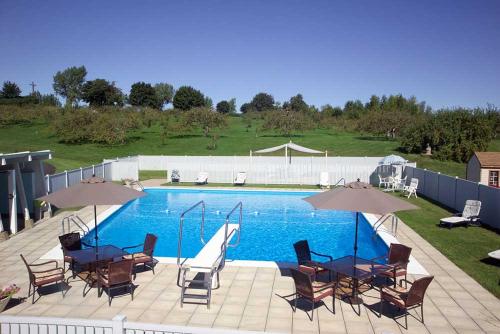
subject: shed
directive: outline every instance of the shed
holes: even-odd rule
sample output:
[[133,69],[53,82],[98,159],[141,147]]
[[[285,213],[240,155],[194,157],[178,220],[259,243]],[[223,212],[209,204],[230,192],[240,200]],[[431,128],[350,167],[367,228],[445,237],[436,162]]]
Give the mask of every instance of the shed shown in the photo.
[[500,166],[500,152],[475,152],[467,164],[466,178],[470,181],[481,183],[481,184],[498,188],[500,184],[499,182]]

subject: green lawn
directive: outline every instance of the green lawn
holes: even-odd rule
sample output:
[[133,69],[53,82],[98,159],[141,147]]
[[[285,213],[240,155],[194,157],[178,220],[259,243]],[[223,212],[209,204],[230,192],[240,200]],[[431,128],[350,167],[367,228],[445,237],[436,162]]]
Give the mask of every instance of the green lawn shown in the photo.
[[[127,144],[114,146],[108,146],[93,144],[70,145],[59,143],[48,125],[44,123],[39,123],[27,126],[20,125],[0,128],[0,152],[14,152],[18,151],[50,149],[54,152],[54,158],[52,162],[56,167],[58,171],[75,168],[101,162],[105,158],[142,154],[161,155],[248,155],[250,150],[254,150],[284,143],[289,139],[270,133],[260,133],[256,136],[255,125],[247,131],[241,117],[229,117],[229,127],[221,131],[217,149],[213,150],[207,149],[208,139],[197,133],[181,136],[172,136],[162,145],[159,127],[155,126],[131,132]],[[399,142],[358,133],[332,129],[315,129],[294,137],[292,140],[302,145],[322,150],[328,150],[330,156],[383,156],[394,153],[398,154]],[[465,164],[439,161],[416,155],[407,155],[408,160],[417,161],[419,167],[427,168],[449,174],[463,177],[465,173]],[[491,144],[491,149],[500,149],[500,139]]]
[[491,263],[488,259],[488,253],[499,248],[500,244],[500,235],[493,231],[479,227],[457,227],[450,229],[437,227],[440,219],[451,215],[448,211],[422,198],[415,199],[407,200],[420,207],[420,209],[411,211],[401,212],[397,214],[404,222],[446,256],[453,262],[496,296],[500,298],[500,267]]

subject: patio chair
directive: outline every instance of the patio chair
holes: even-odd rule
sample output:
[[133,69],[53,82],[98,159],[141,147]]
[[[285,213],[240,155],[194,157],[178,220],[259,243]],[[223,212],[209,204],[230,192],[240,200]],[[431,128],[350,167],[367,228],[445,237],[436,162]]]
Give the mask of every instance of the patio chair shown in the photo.
[[241,185],[241,186],[245,184],[246,180],[246,172],[238,172],[233,184],[236,185]]
[[335,314],[335,294],[337,282],[335,281],[325,283],[312,280],[310,275],[295,269],[291,269],[292,278],[293,278],[295,286],[295,294],[293,312],[296,312],[298,299],[301,298],[308,300],[312,305],[311,310],[312,310],[310,318],[306,309],[305,311],[311,321],[313,321],[315,304],[321,301],[327,297],[332,296],[332,313]]
[[324,188],[328,189],[330,188],[329,177],[329,173],[327,172],[321,172],[320,175],[320,180],[319,184],[320,188]]
[[378,176],[379,180],[379,188],[384,187],[384,188],[388,188],[391,184],[391,182],[390,177],[383,177],[379,174]]
[[393,182],[393,190],[396,191],[404,191],[406,184],[407,176],[403,177],[405,178],[395,178]]
[[130,249],[138,248],[142,246],[142,251],[126,255],[122,258],[129,260],[133,260],[134,274],[134,280],[136,276],[136,266],[141,265],[145,268],[150,268],[154,274],[155,261],[153,257],[153,254],[157,240],[157,236],[153,234],[148,233],[146,235],[144,243],[142,244],[122,248],[123,251]]
[[98,297],[101,297],[103,290],[106,289],[108,296],[108,303],[110,307],[113,296],[112,293],[114,290],[126,288],[131,295],[132,301],[134,296],[134,286],[132,282],[132,273],[134,261],[130,259],[125,259],[114,262],[109,262],[106,268],[97,268],[96,272],[97,274]]
[[[75,264],[73,258],[66,253],[69,251],[81,250],[82,246],[91,247],[93,246],[87,244],[82,241],[80,233],[76,232],[72,232],[59,236],[59,240],[61,245],[64,260],[63,265],[65,272],[70,269],[74,269]],[[68,263],[68,268],[66,271],[65,264]],[[73,277],[75,277],[74,272],[73,273]]]
[[408,289],[402,288],[402,285],[396,288],[390,287],[382,287],[380,291],[381,300],[380,301],[379,317],[381,317],[384,302],[388,302],[405,311],[405,329],[408,329],[407,317],[409,309],[420,306],[421,310],[421,322],[424,323],[423,305],[425,293],[434,276],[427,276],[416,280],[413,282],[406,281],[412,286]]
[[199,172],[197,179],[195,180],[195,184],[207,184],[208,182],[208,173],[206,172]]
[[[29,276],[29,288],[28,297],[32,296],[32,304],[36,303],[35,302],[35,292],[40,296],[39,289],[44,286],[54,284],[59,284],[60,290],[64,299],[64,292],[62,283],[64,282],[64,268],[59,267],[57,261],[53,260],[40,263],[32,264],[28,264],[24,256],[20,254],[21,259],[25,264],[27,268]],[[54,264],[53,268],[42,270],[37,270],[38,267],[45,266],[49,264]]]
[[466,226],[473,225],[480,225],[479,219],[479,215],[481,208],[481,201],[473,200],[467,200],[462,213],[456,213],[454,216],[441,219],[439,225],[441,226],[445,226],[449,228],[462,225]]
[[386,278],[391,278],[393,281],[394,287],[396,287],[398,277],[404,276],[405,282],[407,278],[407,267],[412,248],[406,246],[402,244],[391,243],[388,254],[383,256],[372,259],[372,261],[376,261],[385,260],[387,265],[391,267],[391,269],[380,273],[378,275]]
[[326,258],[330,261],[334,261],[331,256],[318,253],[311,250],[307,240],[302,240],[297,242],[293,245],[296,253],[298,265],[298,270],[313,276],[313,280],[315,280],[317,275],[324,272],[329,272],[329,280],[331,280],[331,271],[325,268],[323,268],[321,263],[312,260],[312,254],[321,257]]
[[408,193],[408,196],[406,197],[410,198],[412,194],[413,195],[417,198],[417,192],[419,180],[417,178],[413,178],[410,180],[410,184],[408,186],[404,186],[403,191],[404,194]]
[[171,182],[180,182],[180,175],[179,170],[175,169],[173,171],[172,169],[171,178]]

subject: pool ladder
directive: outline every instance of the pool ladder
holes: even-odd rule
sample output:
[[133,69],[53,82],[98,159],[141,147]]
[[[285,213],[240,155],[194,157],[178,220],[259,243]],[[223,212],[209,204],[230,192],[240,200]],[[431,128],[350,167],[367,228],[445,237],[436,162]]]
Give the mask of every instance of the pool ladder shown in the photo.
[[[181,289],[181,299],[180,303],[182,308],[185,298],[204,300],[206,301],[207,308],[210,308],[211,295],[212,289],[218,289],[220,285],[219,273],[224,269],[226,258],[227,248],[232,247],[238,247],[240,240],[242,217],[242,202],[238,202],[226,216],[224,226],[224,239],[220,247],[220,252],[217,258],[213,263],[212,267],[208,268],[197,273],[193,279],[187,279],[186,276],[190,268],[183,266],[188,259],[182,259],[182,246],[183,228],[185,215],[197,208],[201,208],[200,240],[204,247],[207,243],[204,236],[205,226],[205,202],[202,200],[192,206],[183,212],[180,217],[179,228],[179,235],[177,255],[177,263],[178,267],[177,284]],[[231,232],[237,232],[237,240],[233,243],[228,242],[228,238],[233,237],[232,233],[228,233],[230,220],[234,213],[238,213],[238,229]],[[206,290],[205,294],[186,293],[186,289],[197,289]],[[200,273],[203,278],[198,278]],[[196,272],[196,268],[191,271]],[[192,283],[195,287],[191,287]],[[215,276],[216,281],[213,280]]]
[[393,214],[392,213],[383,216],[378,219],[373,226],[374,231],[372,235],[372,239],[375,238],[375,237],[378,233],[379,228],[390,218],[391,218],[391,229],[390,231],[393,236],[396,236],[398,227],[399,218]]
[[67,233],[73,232],[75,231],[71,229],[71,225],[75,225],[78,229],[78,230],[81,234],[85,235],[89,233],[90,229],[86,223],[76,214],[70,214],[62,219],[61,223],[62,225],[62,233],[63,235]]

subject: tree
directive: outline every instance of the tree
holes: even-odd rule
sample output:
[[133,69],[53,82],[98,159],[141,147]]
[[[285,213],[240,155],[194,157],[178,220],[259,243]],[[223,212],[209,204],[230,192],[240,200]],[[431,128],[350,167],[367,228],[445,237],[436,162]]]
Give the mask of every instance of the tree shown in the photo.
[[290,109],[283,109],[268,112],[265,117],[263,126],[262,126],[264,130],[275,130],[283,136],[290,137],[294,132],[298,132],[313,128],[313,123],[310,117],[308,117],[305,113],[301,112],[296,112]]
[[243,114],[244,113],[255,111],[255,110],[252,105],[251,103],[245,103],[241,105],[240,110]]
[[357,119],[361,117],[365,110],[363,104],[360,100],[355,100],[357,101],[347,101],[344,107],[343,113],[347,116],[346,117],[350,119]]
[[205,104],[204,102],[204,106],[210,109],[213,109],[213,100],[209,97],[208,96],[204,98]]
[[76,106],[81,98],[83,84],[84,84],[87,73],[86,68],[83,66],[79,67],[72,67],[68,68],[63,71],[58,71],[54,77],[53,88],[56,93],[57,94],[65,98],[66,98],[66,106]]
[[188,110],[197,107],[202,107],[206,105],[205,97],[200,91],[193,88],[189,86],[181,86],[176,92],[173,100],[173,104],[176,109],[184,110]]
[[284,103],[283,106],[284,109],[290,109],[294,111],[307,111],[309,108],[308,104],[303,100],[303,96],[301,94],[297,94],[296,96],[291,97],[289,101]]
[[156,92],[154,88],[149,83],[141,82],[135,82],[131,87],[130,95],[128,99],[130,104],[134,106],[139,106],[157,108],[158,106],[158,102]]
[[86,102],[91,106],[119,105],[123,105],[123,95],[120,89],[115,86],[114,83],[110,83],[104,79],[94,79],[96,80],[86,81],[82,88],[82,100]]
[[216,111],[223,114],[227,114],[231,112],[231,106],[229,102],[225,100],[221,101],[216,105]]
[[162,110],[163,106],[172,102],[174,94],[174,87],[171,85],[167,83],[159,83],[154,86],[154,88],[159,109]]
[[321,107],[321,112],[324,116],[331,117],[338,117],[342,115],[342,108],[338,107],[333,107],[329,104],[328,104]]
[[269,94],[265,93],[257,93],[259,94],[255,95],[251,102],[252,107],[257,111],[273,110],[275,103],[273,96]]
[[233,98],[228,101],[228,102],[230,106],[230,108],[229,113],[233,114],[236,113],[236,100],[237,99]]
[[208,137],[211,132],[214,128],[222,128],[227,126],[226,118],[221,114],[214,111],[206,107],[199,107],[191,109],[183,115],[183,124],[186,128],[190,128],[197,127],[201,128],[205,137]]
[[2,90],[0,92],[0,96],[3,98],[7,98],[7,99],[20,97],[21,91],[21,90],[18,85],[14,82],[9,81],[5,81],[3,84]]

